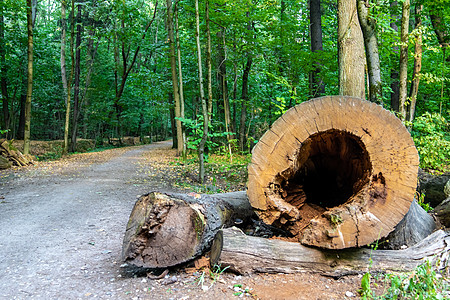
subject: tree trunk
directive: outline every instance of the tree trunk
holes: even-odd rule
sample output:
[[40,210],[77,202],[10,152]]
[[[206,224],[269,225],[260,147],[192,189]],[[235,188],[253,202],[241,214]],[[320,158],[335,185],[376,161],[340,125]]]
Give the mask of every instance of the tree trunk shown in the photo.
[[321,69],[321,64],[320,60],[317,55],[323,50],[322,33],[321,12],[321,7],[320,0],[309,0],[310,12],[310,27],[311,47],[311,51],[318,54],[314,55],[313,69],[311,73],[311,94],[314,98],[320,96],[325,93],[325,87],[323,81],[319,76]]
[[209,0],[205,0],[205,13],[206,23],[207,45],[207,51],[206,55],[207,73],[208,84],[207,88],[208,94],[208,122],[211,122],[212,114],[213,101],[212,88],[212,70],[211,47],[211,33],[210,29],[209,6]]
[[[399,75],[398,66],[393,66],[390,71],[391,77],[391,109],[396,112],[399,112]],[[398,32],[398,27],[396,23],[399,19],[398,15],[394,13],[395,9],[398,5],[397,1],[393,1],[390,3],[391,13],[391,21],[390,26],[394,32]],[[393,54],[398,57],[399,50],[397,45],[393,45],[392,50]]]
[[4,20],[4,8],[3,3],[0,7],[0,64],[1,68],[0,69],[0,83],[2,98],[3,123],[1,129],[8,130],[10,126],[9,99],[8,93],[7,74],[6,53],[4,27],[5,27]]
[[203,80],[202,63],[201,56],[201,49],[199,33],[200,29],[199,22],[199,15],[198,0],[195,0],[196,29],[196,40],[197,52],[198,64],[199,86],[199,91],[201,100],[203,116],[203,132],[201,140],[199,144],[198,150],[199,160],[199,181],[203,184],[205,176],[204,157],[205,146],[208,136],[208,129],[209,121],[208,106],[205,97],[204,93]]
[[[186,118],[185,117],[184,92],[183,85],[182,66],[181,61],[181,51],[179,34],[178,17],[178,9],[176,6],[175,14],[176,37],[177,51],[178,67],[179,85],[180,107],[180,118],[182,119]],[[185,125],[184,127],[182,123],[181,126],[183,143],[182,141],[183,150],[182,148],[182,154],[183,158],[186,158],[186,144]]]
[[327,250],[308,247],[295,243],[274,239],[267,239],[245,235],[242,231],[234,227],[221,230],[214,239],[210,262],[220,264],[222,268],[227,267],[231,270],[241,274],[258,273],[290,273],[310,271],[328,276],[337,277],[350,274],[362,274],[368,272],[402,272],[411,271],[424,262],[431,259],[431,265],[442,271],[448,263],[448,257],[450,249],[450,235],[440,229],[418,244],[405,250],[377,250],[363,249]]
[[404,120],[406,119],[406,112],[407,90],[407,78],[408,56],[408,38],[409,26],[410,4],[410,0],[404,0],[402,7],[401,35],[400,59],[399,64],[399,110],[401,118]]
[[365,71],[364,60],[365,62],[363,43],[363,37],[357,15],[356,1],[338,0],[338,38],[339,92],[340,95],[351,96],[357,97],[363,99],[365,98],[365,83],[364,79]]
[[248,219],[254,215],[253,211],[244,192],[238,192],[210,195],[203,195],[192,193],[188,195],[176,194],[165,194],[153,192],[140,197],[136,203],[131,213],[123,241],[122,258],[125,262],[138,266],[152,268],[163,268],[177,265],[193,259],[208,250],[215,235],[224,226],[231,226],[238,222]]
[[173,32],[174,25],[172,4],[172,0],[166,0],[167,6],[167,22],[169,41],[169,57],[171,68],[172,82],[174,99],[175,103],[175,119],[177,138],[177,156],[185,156],[184,150],[183,139],[182,127],[180,117],[181,117],[180,96],[178,85],[177,70],[175,49],[174,30]]
[[411,86],[409,94],[410,102],[408,105],[407,114],[407,120],[411,123],[414,119],[416,103],[419,85],[421,68],[422,64],[422,25],[421,14],[423,9],[423,5],[419,4],[415,4],[415,29],[416,39],[415,43],[414,66]]
[[248,91],[248,79],[252,63],[252,57],[251,53],[247,53],[247,61],[244,70],[242,80],[242,94],[241,99],[242,103],[241,108],[240,125],[239,132],[239,145],[240,151],[244,151],[246,148],[246,123],[247,113]]
[[80,107],[79,94],[80,96],[80,86],[81,64],[81,35],[83,30],[81,17],[82,11],[81,4],[78,4],[77,9],[78,9],[76,18],[75,20],[76,24],[75,55],[75,61],[73,61],[74,65],[74,103],[73,107],[72,130],[71,147],[70,151],[75,153],[76,149],[78,126],[78,119]]
[[418,155],[408,131],[396,117],[378,105],[352,97],[335,96],[318,98],[298,105],[287,112],[273,124],[270,130],[265,133],[253,150],[251,163],[248,168],[248,190],[249,200],[263,221],[289,231],[299,241],[304,244],[333,249],[363,246],[389,234],[409,210],[417,186]]
[[365,49],[368,73],[369,89],[369,100],[382,105],[382,91],[381,72],[376,32],[376,21],[370,14],[368,4],[369,6],[369,1],[363,0],[358,0],[357,2],[358,16],[362,31],[364,40]]
[[31,122],[31,105],[32,95],[33,73],[33,24],[34,26],[33,17],[33,11],[32,0],[27,0],[27,23],[28,43],[27,41],[28,49],[27,54],[28,58],[27,77],[27,92],[25,106],[25,112],[24,141],[24,155],[28,155],[30,150],[30,144]]

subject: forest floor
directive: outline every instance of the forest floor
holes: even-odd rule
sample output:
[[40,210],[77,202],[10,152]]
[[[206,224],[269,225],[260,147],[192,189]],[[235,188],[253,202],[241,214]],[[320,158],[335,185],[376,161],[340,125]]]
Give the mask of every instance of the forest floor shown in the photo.
[[[192,186],[186,183],[191,175],[182,172],[175,162],[175,154],[168,141],[154,144],[114,149],[93,153],[76,154],[57,161],[39,162],[30,167],[0,172],[0,299],[232,299],[240,297],[259,299],[345,299],[358,298],[361,277],[355,275],[334,279],[311,273],[291,274],[258,274],[242,276],[225,272],[213,281],[208,270],[192,272],[183,269],[171,270],[164,279],[153,280],[123,264],[120,260],[122,241],[129,215],[138,195],[156,190],[164,192],[184,192]],[[242,189],[244,185],[236,185],[227,189]],[[220,185],[216,181],[212,186]]]

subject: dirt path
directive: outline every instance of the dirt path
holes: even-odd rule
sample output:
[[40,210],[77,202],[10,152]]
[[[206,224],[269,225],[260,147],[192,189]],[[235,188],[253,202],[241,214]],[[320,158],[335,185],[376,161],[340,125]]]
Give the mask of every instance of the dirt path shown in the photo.
[[[120,262],[121,243],[128,218],[137,195],[154,190],[172,190],[170,186],[149,178],[143,171],[150,162],[143,154],[156,150],[169,149],[167,141],[150,145],[111,150],[71,160],[67,163],[45,163],[28,169],[0,173],[0,299],[206,299],[223,299],[236,298],[234,284],[241,284],[252,289],[250,293],[243,295],[267,299],[342,299],[350,291],[354,294],[359,278],[348,278],[337,281],[319,276],[306,274],[294,275],[257,275],[243,277],[225,273],[214,284],[207,276],[203,286],[198,284],[202,273],[188,274],[181,272],[171,272],[166,279],[155,280],[134,276]],[[320,290],[311,295],[311,289]]]

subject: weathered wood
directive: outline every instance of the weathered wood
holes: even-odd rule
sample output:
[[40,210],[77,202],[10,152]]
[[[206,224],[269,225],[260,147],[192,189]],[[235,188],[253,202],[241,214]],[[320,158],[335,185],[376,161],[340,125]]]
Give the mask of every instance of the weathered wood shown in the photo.
[[123,241],[122,258],[127,263],[142,267],[155,268],[162,268],[177,265],[189,261],[202,254],[209,248],[216,233],[224,226],[229,226],[247,219],[255,215],[244,192],[238,192],[210,195],[191,193],[187,195],[179,194],[166,194],[153,192],[140,197],[136,203],[131,213]]
[[[32,164],[32,159],[25,156],[19,151],[12,146],[12,142],[11,141],[3,140],[4,141],[0,141],[0,155],[5,159],[1,159],[4,161],[6,160],[10,162],[10,165],[19,166],[26,166]],[[3,166],[8,167],[8,163],[4,162],[0,168],[4,168]]]
[[405,250],[375,250],[359,248],[352,248],[340,250],[323,249],[304,246],[298,243],[248,236],[238,229],[234,227],[221,230],[218,234],[213,244],[212,263],[220,263],[222,268],[229,266],[230,270],[243,274],[262,272],[273,273],[277,272],[284,273],[290,273],[307,271],[316,272],[333,276],[339,276],[367,272],[370,266],[370,271],[410,271],[428,259],[432,260],[432,266],[436,265],[440,268],[444,268],[448,263],[448,257],[450,249],[450,234],[440,230],[435,232],[418,244]]
[[271,129],[265,133],[253,150],[252,161],[249,166],[248,195],[251,204],[264,222],[288,230],[303,244],[333,249],[363,246],[388,235],[402,219],[409,209],[417,186],[418,155],[410,135],[399,119],[382,107],[370,102],[351,97],[330,96],[310,100],[290,109],[272,125]]
[[434,209],[433,213],[435,214],[441,224],[442,225],[448,228],[450,228],[450,197],[446,199]]
[[421,241],[428,236],[435,230],[436,226],[434,218],[430,216],[414,199],[408,212],[395,228],[395,230],[388,235],[381,245],[385,249],[389,249],[398,250],[405,246],[410,247]]

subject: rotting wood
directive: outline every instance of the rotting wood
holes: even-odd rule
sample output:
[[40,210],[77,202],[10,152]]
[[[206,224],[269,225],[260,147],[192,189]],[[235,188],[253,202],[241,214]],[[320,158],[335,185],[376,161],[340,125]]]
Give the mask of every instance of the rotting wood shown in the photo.
[[289,110],[273,124],[270,130],[266,132],[252,151],[252,161],[249,167],[248,194],[250,202],[261,219],[268,224],[283,228],[291,232],[303,244],[333,249],[363,246],[388,235],[402,219],[408,211],[414,196],[417,183],[418,155],[410,135],[399,119],[379,105],[353,97],[329,96],[311,100],[298,105]]
[[[6,168],[7,168],[11,166],[27,166],[33,164],[31,157],[27,157],[24,155],[19,151],[12,146],[12,141],[3,140],[1,141],[0,142],[0,154],[3,158],[4,164],[1,164]],[[10,161],[9,165],[6,161]]]
[[305,246],[298,243],[272,239],[267,239],[245,235],[241,230],[234,227],[221,230],[214,241],[211,256],[211,264],[220,264],[222,268],[229,267],[230,270],[243,274],[256,273],[291,273],[309,271],[335,277],[351,274],[366,273],[369,269],[374,272],[395,271],[410,271],[428,259],[440,270],[447,268],[450,248],[450,233],[438,230],[419,243],[405,250],[374,250],[363,248],[352,248],[339,250],[323,249]]
[[123,241],[122,258],[125,262],[139,267],[156,268],[164,268],[177,265],[191,260],[204,253],[210,246],[215,235],[221,227],[233,225],[237,222],[245,221],[255,215],[249,203],[245,192],[237,192],[209,195],[191,193],[187,195],[181,194],[166,194],[154,192],[139,197],[131,213]]

